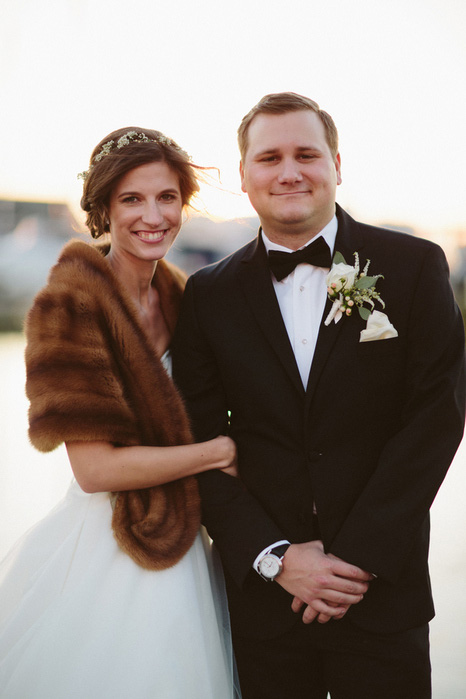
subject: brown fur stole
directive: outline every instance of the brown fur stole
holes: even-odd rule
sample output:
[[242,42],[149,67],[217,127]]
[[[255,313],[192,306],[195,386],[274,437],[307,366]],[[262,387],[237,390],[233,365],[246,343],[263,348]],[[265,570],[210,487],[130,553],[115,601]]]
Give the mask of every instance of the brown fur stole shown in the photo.
[[[133,301],[113,273],[104,257],[110,246],[95,246],[72,240],[64,248],[57,264],[52,268],[47,285],[37,296],[26,320],[27,345],[26,350],[27,383],[26,390],[30,402],[29,417],[29,436],[34,446],[41,451],[51,451],[63,442],[104,440],[120,446],[143,445],[170,446],[193,442],[188,419],[180,397],[161,363],[140,323]],[[143,567],[158,570],[174,565],[192,545],[200,524],[200,507],[196,479],[190,477],[160,486],[118,493],[112,521],[115,536],[121,548]],[[153,282],[160,296],[161,307],[170,332],[174,330],[185,279],[181,271],[163,260],[158,262]]]

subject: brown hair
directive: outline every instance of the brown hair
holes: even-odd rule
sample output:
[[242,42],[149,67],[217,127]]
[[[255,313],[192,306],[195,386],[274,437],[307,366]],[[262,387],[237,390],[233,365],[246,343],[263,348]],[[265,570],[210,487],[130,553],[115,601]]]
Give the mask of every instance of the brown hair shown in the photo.
[[244,161],[248,146],[248,130],[253,119],[260,114],[282,114],[295,111],[310,110],[317,113],[323,124],[326,136],[326,140],[332,155],[335,158],[338,152],[338,132],[332,117],[326,112],[320,109],[319,105],[311,99],[293,92],[283,92],[265,95],[244,117],[238,129],[238,142],[242,160]]
[[[129,171],[141,165],[153,162],[164,162],[178,177],[183,206],[188,206],[193,195],[199,191],[198,173],[205,169],[192,163],[186,153],[173,141],[158,131],[136,127],[126,127],[112,132],[102,139],[92,152],[89,170],[84,175],[83,195],[81,199],[81,208],[87,213],[86,224],[93,238],[97,238],[110,230],[107,218],[110,196],[119,179]],[[116,145],[118,140],[131,132],[140,138],[127,139],[123,148]],[[113,142],[109,147],[109,142]]]

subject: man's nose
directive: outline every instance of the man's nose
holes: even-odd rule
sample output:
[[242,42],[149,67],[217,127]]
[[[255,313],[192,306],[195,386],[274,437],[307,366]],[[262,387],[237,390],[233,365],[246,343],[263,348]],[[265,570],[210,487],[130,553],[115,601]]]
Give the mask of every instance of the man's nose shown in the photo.
[[287,158],[282,161],[280,170],[278,178],[280,183],[287,183],[296,182],[302,180],[302,175],[300,171],[299,164],[295,159],[291,158]]

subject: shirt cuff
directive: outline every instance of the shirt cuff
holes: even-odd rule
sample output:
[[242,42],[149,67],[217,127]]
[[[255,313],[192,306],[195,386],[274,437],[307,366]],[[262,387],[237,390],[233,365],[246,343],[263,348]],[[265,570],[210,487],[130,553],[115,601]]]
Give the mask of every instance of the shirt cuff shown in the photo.
[[290,542],[287,540],[281,540],[274,543],[263,550],[259,554],[256,558],[253,563],[253,567],[255,571],[259,573],[258,568],[258,564],[261,558],[275,548],[282,545],[290,545]]

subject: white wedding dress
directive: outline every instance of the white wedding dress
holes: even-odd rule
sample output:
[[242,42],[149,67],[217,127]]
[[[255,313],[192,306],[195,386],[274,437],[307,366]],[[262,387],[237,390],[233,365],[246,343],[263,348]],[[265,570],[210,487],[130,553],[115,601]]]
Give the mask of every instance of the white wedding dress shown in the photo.
[[111,529],[111,496],[107,493],[85,494],[74,480],[65,498],[40,522],[24,535],[0,565],[0,698],[5,699],[231,699],[239,696],[234,678],[233,658],[226,599],[220,565],[202,528],[189,552],[176,566],[159,572],[142,569],[118,547]]

